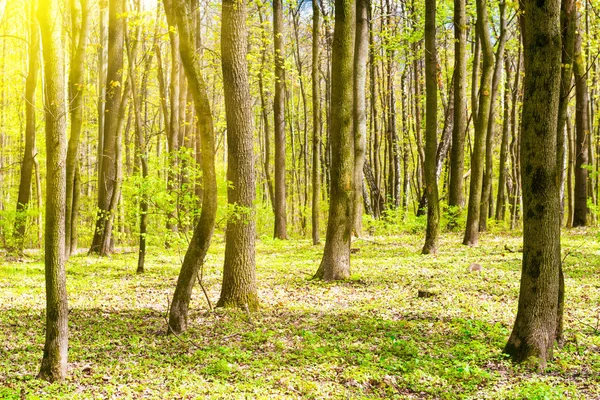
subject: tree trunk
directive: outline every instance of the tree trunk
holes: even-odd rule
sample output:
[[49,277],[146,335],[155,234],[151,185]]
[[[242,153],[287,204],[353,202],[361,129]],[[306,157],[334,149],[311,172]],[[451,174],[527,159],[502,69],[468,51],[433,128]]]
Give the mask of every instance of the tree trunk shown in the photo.
[[366,114],[366,79],[367,61],[369,49],[369,29],[368,16],[369,0],[356,0],[356,31],[354,55],[354,107],[353,112],[354,134],[354,166],[353,229],[355,235],[359,237],[362,232],[363,199],[362,195],[363,185],[363,168],[365,160],[366,150],[367,117]]
[[450,163],[449,206],[457,207],[454,212],[457,218],[460,214],[460,210],[464,205],[463,191],[464,159],[464,144],[467,125],[466,82],[467,75],[466,68],[466,33],[467,29],[466,10],[465,0],[454,0],[455,55],[454,90],[454,122],[452,136],[452,143]]
[[319,199],[320,191],[319,168],[320,142],[322,126],[321,121],[320,75],[319,77],[320,55],[320,48],[319,39],[321,26],[319,5],[315,0],[312,4],[313,14],[312,61],[312,101],[313,111],[312,172],[312,235],[313,244],[315,245],[320,243],[319,225],[320,213]]
[[68,331],[68,314],[64,252],[65,196],[66,172],[65,168],[67,147],[66,138],[66,107],[64,95],[65,89],[61,31],[62,25],[60,5],[58,0],[41,1],[37,13],[41,32],[44,68],[44,97],[47,165],[46,200],[45,255],[46,307],[46,330],[44,352],[38,377],[51,382],[63,380],[67,373]]
[[287,239],[286,194],[286,184],[285,180],[286,166],[285,109],[285,55],[283,29],[283,8],[282,4],[283,0],[273,0],[273,19],[275,59],[275,86],[274,109],[275,161],[275,214],[274,237],[280,239]]
[[40,63],[39,58],[40,37],[38,23],[35,17],[35,6],[32,1],[29,25],[30,32],[28,74],[26,80],[26,91],[25,95],[26,111],[25,148],[21,165],[21,169],[14,234],[15,238],[15,248],[19,254],[22,254],[24,247],[25,234],[27,222],[27,211],[31,198],[31,184],[34,165],[34,159],[37,153],[35,141],[36,133],[35,102],[35,93],[36,89]]
[[588,143],[590,139],[590,128],[588,116],[589,96],[587,84],[587,75],[582,46],[582,38],[581,29],[576,28],[573,70],[574,68],[576,100],[576,115],[575,122],[576,140],[575,183],[574,187],[575,197],[573,224],[574,227],[583,226],[587,225],[588,172],[587,168],[588,160]]
[[440,215],[438,198],[439,196],[436,175],[437,131],[437,60],[436,37],[436,26],[435,22],[436,14],[436,0],[426,0],[425,7],[425,68],[426,90],[426,124],[425,165],[426,191],[428,204],[426,237],[424,246],[422,250],[422,254],[436,254],[439,238],[439,223]]
[[66,206],[65,227],[65,253],[67,257],[76,249],[72,247],[72,231],[76,229],[77,219],[72,217],[78,213],[74,208],[77,196],[74,192],[75,188],[75,177],[78,166],[78,157],[80,137],[83,121],[83,98],[85,55],[89,32],[89,6],[87,0],[80,0],[81,10],[80,23],[77,19],[75,0],[71,0],[73,45],[71,68],[69,75],[69,99],[71,123],[71,131],[68,145],[67,160]]
[[481,44],[481,50],[483,58],[482,73],[480,87],[479,102],[475,122],[475,144],[474,142],[471,164],[471,176],[467,220],[463,244],[473,246],[478,245],[479,223],[479,216],[482,197],[483,171],[485,167],[484,162],[484,158],[486,150],[486,131],[490,114],[491,98],[491,85],[493,70],[493,62],[494,56],[491,43],[487,7],[487,2],[484,0],[477,0],[477,26],[478,34]]
[[[184,0],[165,0],[165,9],[169,9],[168,15],[171,23],[175,22],[179,31],[179,49],[183,65],[194,101],[195,113],[198,119],[197,126],[199,130],[202,149],[203,195],[201,215],[196,226],[182,265],[170,311],[169,324],[170,329],[177,333],[184,331],[187,326],[187,316],[193,287],[199,271],[204,262],[210,243],[214,229],[217,205],[217,192],[215,166],[215,146],[213,122],[207,87],[202,74],[200,64],[196,54],[193,26],[191,18],[193,8],[193,4]],[[230,156],[229,162],[233,161]]]
[[522,28],[525,68],[521,147],[523,194],[523,261],[518,310],[514,327],[504,351],[517,363],[534,357],[542,369],[552,357],[556,334],[560,273],[560,220],[556,140],[561,74],[561,59],[560,0],[549,0],[543,4],[535,0],[526,0],[522,20]]
[[504,50],[507,39],[506,2],[502,0],[499,5],[500,11],[500,36],[498,40],[498,45],[495,56],[495,63],[490,100],[490,107],[487,127],[486,140],[485,170],[483,178],[482,188],[481,203],[479,218],[479,232],[487,231],[487,220],[489,215],[493,215],[492,211],[493,205],[493,195],[492,191],[493,173],[494,146],[495,130],[495,111],[499,85],[502,78],[502,72],[504,61]]
[[331,280],[347,279],[350,275],[350,247],[352,228],[354,165],[353,104],[353,68],[355,33],[355,0],[335,0],[335,21],[332,56],[331,130],[330,137],[332,156],[330,194],[330,204],[325,247],[323,257],[314,278],[318,279]]
[[124,11],[124,0],[109,0],[108,67],[107,71],[104,126],[102,160],[102,169],[98,181],[98,211],[95,230],[90,252],[105,256],[111,252],[111,230],[107,229],[107,222],[111,221],[116,210],[117,200],[115,202],[116,194],[119,190],[117,156],[120,151],[121,144],[118,140],[119,113],[121,104],[123,57],[123,44],[125,24]]
[[496,210],[495,219],[498,221],[505,221],[506,190],[508,171],[507,163],[508,151],[510,120],[510,113],[509,109],[510,99],[510,90],[511,70],[510,61],[506,57],[505,66],[506,77],[504,87],[503,115],[502,136],[501,141],[499,169],[498,188],[496,203]]
[[255,187],[253,141],[253,126],[246,57],[247,48],[246,5],[244,1],[224,0],[222,6],[221,46],[227,128],[228,155],[227,178],[232,184],[228,188],[228,205],[230,209],[226,230],[226,241],[223,280],[220,298],[216,306],[229,307],[243,307],[254,311],[259,305],[255,273],[255,208],[253,203],[255,198]]

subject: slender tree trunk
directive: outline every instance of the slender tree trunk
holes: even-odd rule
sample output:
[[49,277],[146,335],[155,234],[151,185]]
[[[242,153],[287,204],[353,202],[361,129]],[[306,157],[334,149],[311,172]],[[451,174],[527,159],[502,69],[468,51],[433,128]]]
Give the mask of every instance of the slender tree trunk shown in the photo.
[[464,144],[467,125],[466,82],[467,75],[466,68],[466,33],[467,29],[466,10],[466,5],[465,0],[454,0],[454,15],[455,49],[454,98],[454,121],[452,137],[452,143],[450,163],[449,206],[457,207],[454,212],[456,217],[460,216],[460,210],[464,205],[463,191],[464,159]]
[[492,211],[493,205],[493,195],[492,191],[495,127],[496,126],[495,117],[496,99],[498,96],[500,82],[502,78],[502,72],[504,61],[504,53],[505,45],[507,40],[506,1],[502,0],[499,5],[500,9],[500,35],[495,56],[495,66],[493,75],[490,102],[490,114],[488,118],[486,141],[485,169],[482,186],[481,204],[479,218],[479,232],[487,231],[487,220],[489,215],[493,215]]
[[576,140],[575,183],[574,187],[575,197],[573,224],[574,227],[585,226],[588,224],[587,212],[588,184],[588,172],[587,168],[589,151],[588,150],[588,145],[590,138],[590,130],[588,109],[589,105],[589,94],[587,84],[587,76],[585,62],[582,47],[582,36],[580,28],[576,28],[575,40],[574,59],[573,65],[574,69],[576,100],[576,115],[575,122]]
[[369,49],[369,27],[368,18],[369,0],[356,0],[356,30],[354,56],[354,108],[353,112],[354,130],[354,193],[353,204],[354,208],[353,217],[353,230],[356,236],[360,236],[362,232],[363,199],[362,195],[363,183],[363,169],[366,153],[366,135],[367,131],[366,100],[366,87],[367,61]]
[[65,379],[67,372],[68,330],[68,314],[64,251],[65,195],[66,173],[65,167],[67,150],[66,135],[66,107],[64,95],[65,89],[61,39],[61,10],[58,0],[40,1],[37,13],[41,31],[44,69],[44,104],[45,110],[47,170],[46,195],[45,258],[46,303],[46,330],[44,352],[38,377],[49,381],[59,381]]
[[321,145],[320,142],[322,126],[321,121],[320,75],[319,77],[320,55],[320,47],[319,40],[321,23],[319,5],[315,0],[312,4],[313,15],[312,60],[312,108],[313,117],[312,158],[312,235],[313,245],[320,244],[319,224],[320,214],[319,198],[320,190],[319,169],[320,149]]
[[275,96],[274,100],[275,152],[275,214],[274,237],[280,239],[287,239],[286,194],[286,184],[285,180],[286,166],[286,162],[285,117],[285,57],[283,27],[283,0],[273,0],[273,21],[275,53],[274,57],[275,61]]
[[484,0],[477,0],[477,23],[478,35],[480,39],[483,58],[482,72],[479,99],[475,123],[475,140],[471,163],[471,177],[468,208],[467,221],[463,244],[474,246],[478,244],[479,224],[479,216],[482,197],[483,171],[485,167],[484,162],[484,158],[486,150],[486,131],[490,114],[491,98],[491,88],[493,69],[493,62],[494,56],[491,43],[487,7],[487,2]]
[[560,0],[549,0],[543,4],[534,0],[526,0],[524,4],[524,13],[522,17],[522,27],[525,67],[523,111],[522,116],[522,146],[523,218],[523,261],[518,310],[514,327],[504,351],[517,363],[534,357],[542,369],[551,358],[556,337],[557,317],[559,298],[560,266],[560,222],[557,157],[557,125],[560,93],[561,71],[561,44],[560,17]]
[[511,70],[510,61],[507,57],[505,60],[505,69],[506,75],[504,87],[503,114],[502,136],[501,140],[500,157],[499,169],[498,188],[496,203],[496,210],[495,219],[498,221],[504,221],[506,213],[506,190],[508,171],[507,161],[508,155],[508,150],[510,127],[510,110],[509,106],[510,102],[510,90]]
[[333,280],[347,279],[350,275],[350,247],[352,228],[354,165],[353,104],[353,69],[355,33],[355,0],[335,0],[335,22],[332,52],[331,138],[330,136],[332,157],[329,213],[326,240],[324,252],[320,265],[314,277],[318,279]]
[[111,230],[107,229],[107,222],[111,222],[117,207],[116,195],[119,191],[118,160],[117,156],[120,151],[121,144],[118,139],[119,112],[121,108],[123,57],[123,43],[125,23],[123,16],[125,11],[124,0],[109,0],[109,17],[108,64],[106,85],[105,114],[104,132],[103,137],[102,168],[98,183],[98,211],[95,230],[90,252],[105,256],[111,252]]
[[255,208],[253,203],[255,198],[254,156],[253,151],[253,126],[247,68],[246,53],[247,49],[246,6],[245,1],[223,0],[222,8],[221,46],[227,128],[228,157],[227,178],[232,184],[228,188],[228,204],[232,211],[227,221],[226,240],[223,280],[220,298],[216,306],[229,307],[242,307],[252,310],[258,309],[259,304],[255,273]]
[[21,168],[18,198],[17,203],[17,210],[14,233],[15,239],[15,247],[18,253],[22,253],[24,248],[24,243],[27,221],[27,211],[31,198],[31,184],[34,165],[34,159],[37,153],[35,141],[36,133],[35,102],[35,95],[39,70],[40,37],[39,32],[38,23],[35,17],[35,4],[31,1],[31,9],[29,27],[30,36],[29,53],[28,72],[26,80],[26,94],[25,92],[26,113],[25,146]]
[[427,219],[427,226],[425,242],[422,252],[424,254],[436,254],[439,238],[439,224],[440,214],[438,196],[438,185],[436,175],[437,129],[437,62],[436,35],[436,0],[426,0],[425,7],[425,50],[426,106],[426,131],[425,166],[426,190],[428,206]]
[[77,219],[73,218],[78,213],[73,209],[76,205],[75,200],[78,196],[74,193],[76,169],[78,169],[78,159],[80,137],[83,123],[83,98],[85,55],[89,32],[89,6],[87,0],[80,0],[81,11],[79,23],[77,16],[75,0],[71,0],[72,20],[73,47],[71,67],[69,75],[69,99],[71,123],[70,128],[71,132],[68,145],[67,160],[66,206],[65,227],[65,253],[67,257],[76,249],[72,247],[72,232],[76,229]]

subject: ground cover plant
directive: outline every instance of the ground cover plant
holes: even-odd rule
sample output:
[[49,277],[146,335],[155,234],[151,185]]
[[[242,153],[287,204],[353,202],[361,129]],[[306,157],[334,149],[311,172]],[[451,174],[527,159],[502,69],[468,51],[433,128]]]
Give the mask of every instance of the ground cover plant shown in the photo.
[[[566,280],[565,343],[543,373],[529,364],[514,365],[501,353],[515,318],[521,265],[520,234],[499,232],[487,233],[477,248],[456,245],[461,234],[445,234],[435,257],[419,255],[424,235],[407,233],[353,240],[352,278],[332,284],[310,279],[324,249],[305,240],[279,241],[264,237],[257,241],[257,269],[261,306],[258,312],[229,309],[211,310],[199,285],[194,289],[188,330],[180,336],[166,335],[166,316],[169,299],[173,293],[181,259],[178,248],[150,247],[145,275],[135,274],[137,254],[126,249],[106,259],[81,254],[71,257],[67,266],[67,287],[69,295],[69,374],[65,381],[50,384],[36,378],[44,340],[44,269],[39,254],[29,252],[25,262],[0,263],[0,398],[404,398],[543,399],[600,397],[600,287],[596,262],[600,247],[593,229],[563,231],[563,255]],[[204,268],[203,284],[213,304],[218,300],[222,270],[224,236],[216,235]],[[470,270],[472,263],[481,264],[481,271]],[[419,291],[431,293],[429,297],[418,297]]]

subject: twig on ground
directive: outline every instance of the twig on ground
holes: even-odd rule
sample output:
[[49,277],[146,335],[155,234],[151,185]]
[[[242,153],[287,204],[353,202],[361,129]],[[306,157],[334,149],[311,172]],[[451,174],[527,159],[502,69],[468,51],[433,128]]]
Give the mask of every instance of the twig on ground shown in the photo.
[[213,311],[213,307],[207,292],[202,282],[203,272],[203,266],[201,266],[201,275],[197,274],[196,273],[198,282],[204,294],[208,304],[210,311]]

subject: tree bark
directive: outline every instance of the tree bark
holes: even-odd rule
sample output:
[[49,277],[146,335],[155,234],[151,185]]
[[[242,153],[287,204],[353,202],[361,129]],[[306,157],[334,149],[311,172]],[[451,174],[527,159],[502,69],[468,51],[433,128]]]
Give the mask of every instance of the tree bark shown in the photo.
[[353,113],[354,135],[354,166],[353,229],[354,233],[358,238],[362,232],[363,197],[362,195],[363,187],[363,169],[366,153],[366,139],[367,127],[366,104],[366,87],[367,61],[369,49],[369,34],[368,11],[370,4],[369,0],[356,0],[356,24],[354,58],[354,106]]
[[223,0],[222,7],[221,46],[227,128],[228,155],[227,180],[232,183],[228,187],[228,201],[229,213],[226,230],[226,241],[223,280],[220,298],[216,306],[224,307],[243,307],[254,311],[259,305],[255,273],[255,208],[253,203],[255,198],[255,187],[253,141],[253,126],[246,57],[247,48],[246,7],[245,1]]
[[544,3],[533,0],[525,0],[524,13],[521,20],[525,63],[524,94],[522,118],[521,172],[523,185],[523,258],[518,310],[514,327],[504,351],[517,363],[533,358],[543,368],[553,355],[553,347],[556,337],[557,315],[559,301],[560,241],[560,222],[557,157],[557,126],[561,76],[560,0],[549,0]]
[[487,2],[484,0],[477,0],[477,26],[478,34],[481,44],[481,49],[483,61],[482,66],[482,73],[480,86],[479,101],[475,122],[475,139],[472,156],[471,165],[471,177],[468,208],[466,228],[464,237],[463,244],[473,246],[478,245],[479,223],[479,216],[482,197],[483,171],[485,167],[484,162],[484,158],[486,150],[486,131],[490,114],[491,98],[490,99],[494,56],[491,43],[487,7]]
[[46,330],[44,352],[38,377],[51,382],[63,380],[67,373],[68,331],[68,315],[64,253],[65,241],[64,233],[65,213],[66,155],[67,151],[66,134],[66,107],[64,95],[65,88],[61,38],[61,12],[58,0],[40,1],[37,13],[41,32],[44,69],[44,97],[47,165],[46,198],[45,252],[46,310]]
[[437,60],[436,37],[436,0],[426,0],[425,7],[425,61],[426,95],[426,123],[425,166],[426,190],[428,206],[427,209],[427,226],[425,242],[422,252],[424,254],[436,254],[439,238],[439,218],[440,220],[438,185],[436,175],[437,129]]
[[321,190],[319,177],[320,141],[322,132],[321,115],[320,78],[319,74],[320,58],[320,47],[319,40],[321,23],[319,6],[318,2],[314,1],[312,3],[313,16],[312,59],[312,100],[313,126],[312,149],[312,169],[311,173],[312,183],[312,237],[313,245],[320,244],[319,224],[320,216],[319,195]]
[[355,33],[355,0],[335,0],[335,20],[332,57],[331,128],[330,136],[332,160],[331,165],[330,204],[325,247],[322,259],[314,278],[318,279],[331,280],[347,279],[350,275],[350,247],[352,228],[352,222],[354,174],[353,98],[353,68]]
[[275,214],[274,237],[280,239],[287,239],[286,194],[286,184],[285,180],[286,166],[286,162],[285,113],[285,55],[283,29],[283,8],[282,4],[283,0],[273,0],[273,22],[275,54],[274,56],[275,64],[275,85],[274,108],[275,162]]

